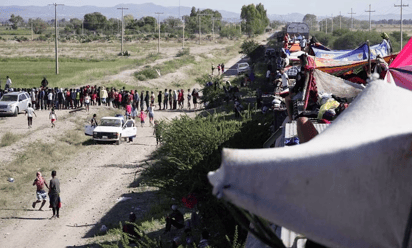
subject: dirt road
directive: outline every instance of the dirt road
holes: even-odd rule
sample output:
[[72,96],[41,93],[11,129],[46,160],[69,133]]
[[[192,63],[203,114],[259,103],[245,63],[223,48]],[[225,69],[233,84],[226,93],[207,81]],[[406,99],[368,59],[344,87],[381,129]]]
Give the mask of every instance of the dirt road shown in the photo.
[[[140,163],[146,159],[156,148],[156,143],[152,128],[147,124],[142,128],[138,128],[136,140],[132,143],[123,143],[119,146],[113,145],[88,145],[82,146],[82,151],[74,157],[65,162],[57,162],[56,167],[58,167],[57,175],[61,183],[61,197],[63,205],[59,219],[50,220],[52,213],[50,209],[46,207],[44,212],[32,209],[31,204],[35,199],[35,189],[30,183],[26,186],[32,190],[30,199],[23,195],[29,200],[21,203],[21,206],[9,206],[0,209],[0,248],[19,247],[77,247],[89,244],[98,231],[102,224],[127,220],[127,212],[134,211],[141,215],[147,210],[151,195],[147,192],[132,193],[130,187]],[[13,160],[26,146],[38,140],[45,142],[53,142],[66,132],[75,129],[76,123],[79,119],[85,121],[91,118],[92,113],[97,112],[99,107],[91,107],[90,113],[80,112],[69,114],[67,110],[56,111],[59,117],[56,128],[50,128],[48,116],[48,111],[37,111],[38,117],[34,119],[33,129],[27,129],[26,118],[22,113],[17,117],[6,118],[0,121],[0,139],[7,131],[24,136],[19,141],[10,146],[0,148],[0,155],[3,163]],[[178,111],[155,111],[155,119],[167,118],[171,119],[185,113]],[[239,55],[226,63],[226,68],[233,70],[233,68],[243,55]],[[132,209],[122,207],[122,202],[132,200],[135,204]],[[46,181],[50,180],[50,171],[43,171]],[[268,36],[264,36],[259,42],[265,42]],[[195,112],[188,112],[189,116],[194,116]],[[35,160],[37,154],[29,154]],[[82,130],[76,131],[82,134]]]

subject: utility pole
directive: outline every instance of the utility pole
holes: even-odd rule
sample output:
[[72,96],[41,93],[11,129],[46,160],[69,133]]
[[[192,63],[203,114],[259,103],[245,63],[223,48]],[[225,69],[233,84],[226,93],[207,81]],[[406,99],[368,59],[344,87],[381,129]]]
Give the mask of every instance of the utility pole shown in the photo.
[[62,6],[65,4],[61,4],[53,3],[48,5],[54,5],[55,7],[55,68],[56,66],[55,71],[56,75],[59,74],[58,61],[58,38],[57,21],[57,6]]
[[185,21],[183,17],[182,16],[183,26],[183,35],[182,39],[183,37],[182,42],[182,50],[184,47],[184,43],[185,37],[184,33],[185,29]]
[[332,18],[331,31],[333,34],[333,15],[332,13]]
[[122,8],[118,8],[116,9],[121,9],[122,11],[122,25],[121,30],[122,28],[121,33],[121,52],[123,55],[123,44],[124,28],[124,10],[128,10],[128,8],[120,7]]
[[401,51],[403,47],[403,28],[402,30],[403,22],[402,11],[403,7],[409,7],[409,5],[404,5],[402,4],[402,0],[401,0],[401,4],[399,5],[394,5],[394,7],[400,7],[400,25],[401,41]]
[[160,14],[163,14],[163,12],[156,12],[154,13],[158,15],[158,53],[160,53]]
[[325,33],[327,34],[327,29],[328,31],[327,24],[327,18],[325,19],[326,25]]
[[371,12],[375,12],[376,11],[372,11],[371,8],[371,4],[369,4],[369,10],[364,12],[369,12],[369,32],[371,32]]
[[84,35],[84,18],[82,21],[82,35]]
[[353,23],[353,14],[355,14],[357,13],[353,13],[352,8],[351,9],[351,13],[347,13],[351,15],[352,29],[352,31],[354,27],[352,26],[354,26]]
[[31,21],[31,28],[32,42],[33,40],[33,21]]
[[341,19],[342,15],[341,14],[341,10],[340,13],[339,17],[341,18],[339,18],[340,24],[340,30],[341,28]]

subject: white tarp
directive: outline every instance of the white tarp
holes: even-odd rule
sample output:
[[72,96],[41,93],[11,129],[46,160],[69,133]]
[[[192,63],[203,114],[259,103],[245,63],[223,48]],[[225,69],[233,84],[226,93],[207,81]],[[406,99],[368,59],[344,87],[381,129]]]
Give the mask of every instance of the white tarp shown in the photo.
[[304,235],[310,239],[330,247],[349,247],[353,248],[378,247],[388,248],[401,247],[412,202],[412,110],[411,106],[412,92],[398,87],[394,87],[383,81],[376,81],[369,84],[346,110],[323,132],[309,142],[296,146],[282,148],[241,150],[237,149],[224,149],[221,167],[208,175],[214,194],[274,223]]

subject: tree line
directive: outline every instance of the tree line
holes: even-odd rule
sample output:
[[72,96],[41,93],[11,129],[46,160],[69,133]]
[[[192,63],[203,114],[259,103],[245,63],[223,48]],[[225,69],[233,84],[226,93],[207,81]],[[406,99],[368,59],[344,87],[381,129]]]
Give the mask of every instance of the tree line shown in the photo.
[[[251,36],[261,34],[271,24],[267,16],[266,10],[262,4],[255,5],[251,4],[242,7],[239,19],[224,20],[220,12],[210,9],[199,10],[193,6],[189,15],[185,15],[180,18],[170,16],[164,19],[159,23],[155,17],[147,16],[136,19],[132,14],[128,14],[123,17],[124,21],[125,34],[130,35],[144,33],[157,33],[160,26],[160,32],[169,34],[182,35],[183,31],[188,35],[201,33],[206,34],[216,33],[224,37],[239,37],[243,32]],[[82,20],[78,18],[73,18],[67,21],[65,18],[58,20],[59,32],[67,34],[88,34],[92,32],[96,34],[112,35],[121,33],[122,24],[121,20],[117,18],[109,18],[98,12],[85,14]],[[21,16],[12,14],[8,20],[12,29],[17,29],[23,27],[28,28],[32,28],[35,34],[44,34],[48,27],[54,26],[54,19],[49,21],[45,21],[40,18],[30,19],[26,22]],[[276,27],[279,22],[273,22]]]

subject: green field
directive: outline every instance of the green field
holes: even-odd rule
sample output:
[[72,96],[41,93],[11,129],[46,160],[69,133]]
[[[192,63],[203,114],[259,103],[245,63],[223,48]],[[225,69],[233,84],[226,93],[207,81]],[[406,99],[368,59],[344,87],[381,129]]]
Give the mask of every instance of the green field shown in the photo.
[[61,87],[63,88],[87,84],[106,75],[109,75],[117,73],[126,67],[128,67],[136,63],[134,59],[122,58],[106,60],[68,59],[59,59],[59,74],[55,75],[55,63],[54,59],[42,58],[2,58],[0,61],[0,66],[2,69],[1,81],[5,83],[6,75],[12,79],[13,87],[18,88],[24,88],[39,87],[43,77],[47,78],[49,83],[49,87]]

